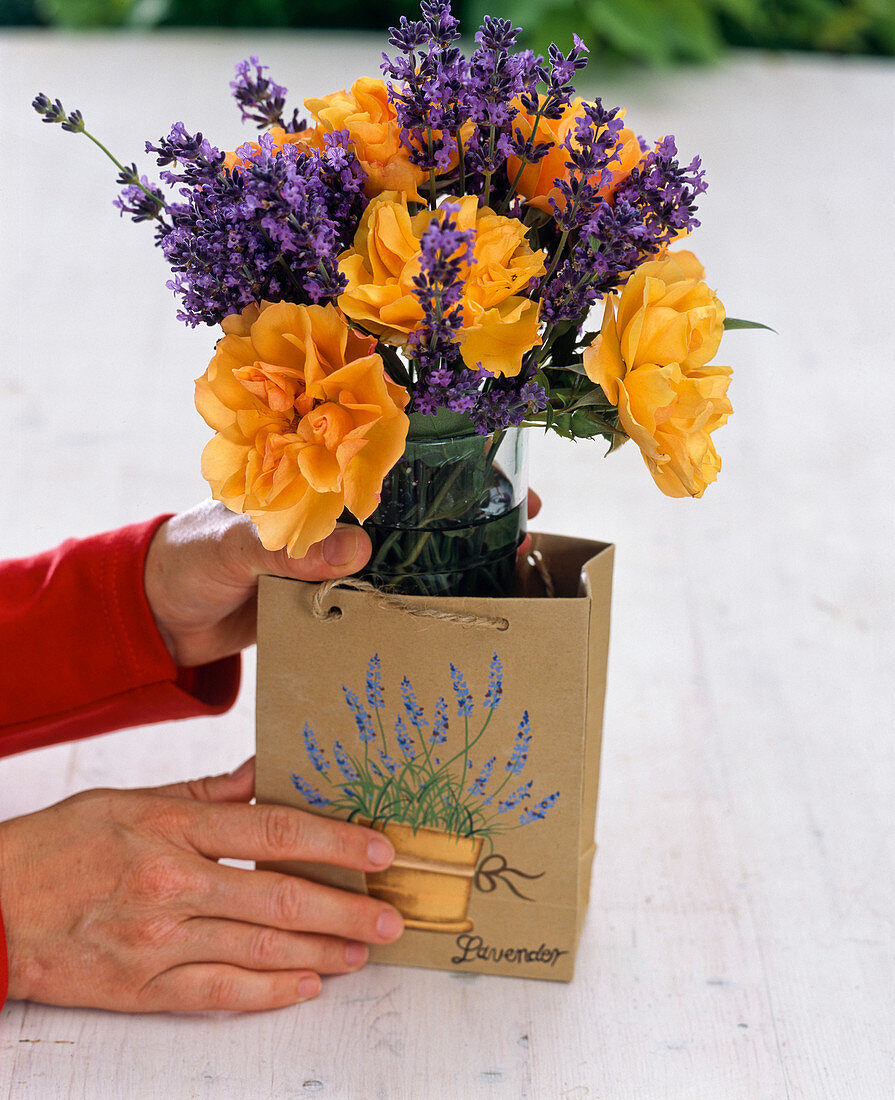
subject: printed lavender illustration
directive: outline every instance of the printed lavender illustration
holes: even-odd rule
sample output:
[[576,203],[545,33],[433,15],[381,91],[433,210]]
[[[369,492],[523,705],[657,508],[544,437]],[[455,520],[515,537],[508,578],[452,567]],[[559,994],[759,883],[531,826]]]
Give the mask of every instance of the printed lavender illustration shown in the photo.
[[393,721],[387,718],[380,657],[375,653],[367,664],[364,705],[357,693],[342,686],[357,737],[348,746],[339,739],[332,741],[330,761],[311,726],[306,721],[301,735],[309,762],[327,784],[325,793],[302,776],[292,773],[292,783],[311,808],[322,808],[382,830],[396,846],[396,860],[386,872],[365,875],[368,892],[391,902],[403,913],[407,927],[455,933],[473,928],[468,913],[473,878],[485,843],[493,850],[493,838],[543,819],[559,798],[559,790],[533,802],[534,780],[518,781],[527,764],[533,735],[528,710],[520,716],[502,768],[497,755],[484,756],[476,750],[499,709],[503,693],[503,666],[496,651],[491,658],[487,690],[478,712],[463,672],[450,663],[452,707],[444,696],[438,698],[429,722],[408,677],[403,677],[400,687],[401,705]]

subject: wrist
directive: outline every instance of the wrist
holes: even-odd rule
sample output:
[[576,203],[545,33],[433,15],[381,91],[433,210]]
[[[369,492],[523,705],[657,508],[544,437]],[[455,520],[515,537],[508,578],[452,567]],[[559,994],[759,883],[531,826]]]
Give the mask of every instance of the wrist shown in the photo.
[[171,657],[176,661],[176,645],[173,633],[168,626],[164,610],[165,600],[165,588],[170,552],[169,528],[170,520],[165,520],[156,530],[148,546],[144,566],[143,583],[147,601],[158,631]]

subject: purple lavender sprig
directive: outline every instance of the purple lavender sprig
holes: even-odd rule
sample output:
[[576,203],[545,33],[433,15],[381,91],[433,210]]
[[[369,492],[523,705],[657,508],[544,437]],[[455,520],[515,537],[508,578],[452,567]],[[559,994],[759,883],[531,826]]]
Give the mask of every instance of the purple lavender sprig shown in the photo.
[[140,174],[135,164],[124,166],[86,127],[81,110],[76,109],[68,113],[59,99],[52,101],[44,93],[39,93],[32,102],[32,106],[45,123],[59,124],[64,131],[83,134],[101,150],[120,170],[116,182],[124,189],[115,204],[122,215],[129,214],[134,222],[153,220],[158,221],[162,234],[170,228],[162,215],[167,208],[165,197],[159,187]]
[[548,48],[549,70],[546,75],[546,86],[544,113],[545,117],[559,119],[575,94],[575,89],[572,83],[575,73],[585,68],[588,61],[589,50],[583,41],[577,34],[573,34],[573,45],[568,54],[564,55],[561,49],[553,43]]
[[696,157],[684,168],[677,159],[677,149],[673,136],[667,135],[634,169],[618,189],[616,199],[630,204],[640,212],[643,223],[651,242],[650,251],[657,251],[664,245],[670,244],[680,232],[692,230],[700,224],[694,215],[696,210],[695,199],[707,189],[700,158]]
[[240,109],[242,121],[254,121],[261,130],[278,124],[288,132],[297,132],[306,128],[308,122],[298,119],[298,111],[294,109],[292,119],[285,122],[282,117],[287,89],[264,75],[268,67],[259,63],[258,57],[253,55],[237,64],[234,79],[230,84],[235,99]]
[[463,317],[462,298],[464,286],[464,269],[474,262],[475,229],[459,230],[456,218],[460,208],[457,204],[445,203],[440,216],[434,218],[421,237],[421,269],[413,279],[413,292],[423,311],[422,325],[408,338],[407,353],[416,368],[416,384],[413,393],[413,410],[432,416],[442,407],[457,412],[469,412],[474,408],[483,377],[459,363],[456,333],[462,328]]
[[[435,208],[435,172],[446,172],[461,153],[457,138],[469,115],[466,91],[469,64],[454,43],[460,38],[459,22],[452,14],[448,0],[422,0],[422,20],[412,21],[402,15],[398,28],[391,28],[389,42],[404,55],[391,58],[382,54],[382,72],[395,83],[388,83],[389,95],[402,129],[402,139],[411,151],[410,159],[430,173],[430,205]],[[461,168],[461,192],[465,190]]]
[[605,109],[599,97],[595,102],[581,104],[582,115],[576,119],[574,133],[566,136],[563,146],[567,155],[566,165],[570,170],[570,178],[557,181],[557,188],[565,201],[561,206],[551,197],[557,227],[565,233],[570,233],[580,228],[600,203],[605,201],[599,191],[611,181],[611,163],[620,159],[615,149],[623,124],[619,114],[620,108]]
[[466,170],[481,176],[482,205],[489,206],[491,201],[492,179],[515,149],[513,127],[515,115],[514,101],[535,86],[542,75],[541,59],[529,51],[518,53],[511,52],[521,31],[506,20],[486,16],[475,37],[477,46],[470,57],[466,95],[469,115],[475,125],[465,145]]
[[[707,189],[698,157],[683,168],[676,158],[676,148],[673,137],[668,136],[642,161],[620,185],[611,204],[595,194],[601,183],[580,185],[574,182],[559,185],[567,199],[566,211],[559,213],[567,227],[555,254],[565,256],[544,279],[541,316],[549,327],[569,321],[577,326],[597,300],[624,282],[631,271],[675,239],[680,232],[697,227],[695,198]],[[599,162],[598,146],[607,144],[596,139],[581,166],[588,171]],[[610,158],[604,164],[598,179],[604,181]],[[564,241],[571,241],[571,247],[563,251]]]
[[162,164],[176,163],[178,170],[164,173],[167,182],[178,185],[183,202],[168,205],[172,226],[157,240],[175,275],[168,285],[183,300],[179,318],[190,325],[213,324],[261,299],[306,303],[330,300],[341,292],[346,282],[338,271],[337,254],[348,244],[365,203],[363,192],[364,177],[344,131],[325,136],[325,150],[304,152],[290,144],[277,151],[269,134],[261,136],[257,150],[245,145],[238,151],[244,162],[230,170],[222,168],[223,155],[197,135],[192,136],[178,123],[167,138],[152,147]]
[[535,415],[547,406],[547,395],[542,385],[534,378],[531,365],[515,377],[496,377],[488,380],[484,389],[477,397],[471,416],[477,433],[486,435],[505,427],[521,425],[528,417]]

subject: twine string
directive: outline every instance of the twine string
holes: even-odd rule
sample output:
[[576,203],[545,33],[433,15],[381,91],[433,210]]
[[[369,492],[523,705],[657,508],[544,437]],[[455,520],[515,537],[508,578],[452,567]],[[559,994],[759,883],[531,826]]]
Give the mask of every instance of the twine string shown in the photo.
[[528,561],[538,574],[544,587],[545,593],[548,598],[556,598],[555,585],[551,574],[542,553],[538,548],[529,553],[528,557]]
[[336,620],[341,617],[341,611],[334,607],[327,608],[325,604],[330,593],[337,588],[346,588],[364,592],[370,595],[378,606],[417,617],[426,618],[468,626],[485,627],[505,631],[509,626],[509,621],[503,617],[492,617],[438,610],[410,604],[398,597],[385,593],[368,582],[352,577],[343,577],[322,582],[316,589],[312,604],[312,612],[317,619],[323,622]]

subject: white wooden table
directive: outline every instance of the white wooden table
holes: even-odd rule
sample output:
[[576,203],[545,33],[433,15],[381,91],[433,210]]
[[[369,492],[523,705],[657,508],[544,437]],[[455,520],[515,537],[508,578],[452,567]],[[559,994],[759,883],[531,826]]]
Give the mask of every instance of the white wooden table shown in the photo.
[[[651,138],[672,130],[683,152],[703,154],[711,186],[701,205],[705,226],[692,241],[731,314],[763,319],[780,334],[729,334],[721,358],[734,364],[734,418],[716,437],[725,464],[720,480],[699,503],[661,497],[632,445],[604,462],[597,447],[535,439],[532,478],[546,500],[539,527],[618,543],[612,652],[593,898],[575,982],[567,985],[379,967],[328,982],[315,1004],[257,1015],[141,1017],[9,1003],[0,1015],[0,1098],[330,1097],[759,1100],[889,1100],[893,1096],[892,889],[893,471],[895,464],[892,278],[895,67],[885,62],[740,55],[714,69],[628,77],[595,91],[628,107],[628,123]],[[90,143],[39,124],[28,103],[41,90],[83,110],[91,127],[128,161],[176,118],[230,147],[244,135],[227,94],[234,62],[257,51],[296,97],[329,92],[376,68],[384,39],[242,35],[67,39],[10,32],[0,39],[3,126],[0,555],[11,556],[195,502],[205,495],[197,460],[207,432],[192,407],[192,381],[209,359],[212,334],[180,327],[149,232],[115,218],[114,176]],[[232,767],[252,750],[252,656],[239,703],[227,717],[125,732],[0,761],[0,816],[19,815],[89,786],[154,784]]]

